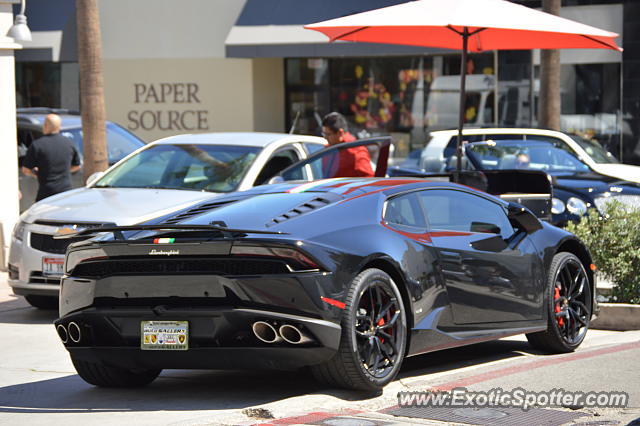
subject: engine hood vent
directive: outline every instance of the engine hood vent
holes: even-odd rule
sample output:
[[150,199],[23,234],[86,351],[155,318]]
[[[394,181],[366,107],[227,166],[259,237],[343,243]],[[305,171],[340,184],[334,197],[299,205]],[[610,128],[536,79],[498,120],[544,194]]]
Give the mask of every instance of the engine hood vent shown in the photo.
[[234,201],[220,201],[218,202],[213,202],[202,204],[188,210],[170,218],[163,222],[165,224],[175,224],[187,219],[201,214],[220,207],[232,202]]
[[326,198],[320,197],[316,197],[299,205],[292,209],[274,218],[267,226],[272,226],[283,222],[290,219],[312,211],[314,211],[327,205],[331,203],[332,201]]

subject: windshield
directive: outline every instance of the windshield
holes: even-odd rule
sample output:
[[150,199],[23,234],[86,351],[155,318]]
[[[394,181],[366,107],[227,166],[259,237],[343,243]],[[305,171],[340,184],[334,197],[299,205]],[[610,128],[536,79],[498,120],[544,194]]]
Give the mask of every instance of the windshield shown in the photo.
[[588,166],[580,161],[577,157],[565,150],[557,148],[553,144],[544,142],[502,141],[489,141],[485,142],[470,143],[466,147],[466,153],[478,169],[486,170],[525,169],[546,171],[550,173],[557,172],[585,172],[590,170]]
[[[106,134],[109,164],[114,164],[140,147],[144,146],[144,142],[126,130],[112,123],[106,123]],[[72,129],[66,129],[61,131],[61,135],[73,140],[81,156],[83,155],[83,144],[82,137],[83,135],[82,128],[74,128]]]
[[600,143],[594,140],[586,139],[576,135],[569,135],[572,139],[578,143],[585,151],[596,163],[611,164],[618,164],[619,162],[612,153],[608,152]]
[[177,189],[220,192],[231,192],[236,189],[260,150],[256,147],[221,145],[156,145],[142,151],[120,164],[95,183],[94,187],[156,188],[167,189]]

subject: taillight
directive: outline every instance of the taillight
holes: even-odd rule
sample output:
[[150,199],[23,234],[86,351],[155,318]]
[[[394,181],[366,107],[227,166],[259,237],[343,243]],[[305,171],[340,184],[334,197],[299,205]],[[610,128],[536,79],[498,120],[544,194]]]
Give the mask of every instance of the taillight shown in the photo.
[[286,263],[292,271],[318,270],[319,266],[311,259],[303,253],[295,249],[278,247],[260,246],[234,245],[231,250],[231,255],[236,256],[261,257],[264,258],[276,258],[285,261]]
[[78,264],[85,261],[96,260],[109,259],[105,251],[101,249],[88,249],[86,250],[78,250],[70,252],[66,257],[64,270],[67,273],[71,272]]

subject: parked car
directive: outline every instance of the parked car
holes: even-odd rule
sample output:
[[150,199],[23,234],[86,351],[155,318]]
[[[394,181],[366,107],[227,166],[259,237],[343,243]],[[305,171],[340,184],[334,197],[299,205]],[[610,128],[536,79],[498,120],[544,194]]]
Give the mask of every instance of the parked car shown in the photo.
[[[130,387],[150,384],[164,368],[209,369],[267,368],[292,369],[309,366],[316,378],[330,385],[370,391],[380,389],[395,378],[406,356],[525,333],[533,346],[554,352],[574,351],[585,337],[595,305],[593,264],[588,250],[576,236],[539,220],[525,208],[462,185],[408,178],[342,178],[303,183],[279,183],[219,197],[213,203],[201,204],[143,225],[86,230],[75,236],[102,235],[96,238],[72,244],[67,252],[56,329],[79,375],[91,385],[110,387]],[[280,179],[301,174],[307,165],[293,166],[279,175]]]
[[[42,136],[42,128],[46,114],[55,113],[61,117],[61,134],[72,140],[81,156],[83,152],[82,126],[81,119],[78,113],[64,109],[40,108],[18,108],[17,113],[17,119],[19,166],[21,166],[28,149],[32,142]],[[140,147],[144,146],[144,142],[133,134],[115,123],[107,121],[106,128],[107,149],[109,165],[114,164]],[[36,178],[25,176],[21,171],[19,177],[19,185],[22,196],[20,203],[20,212],[24,211],[34,203],[39,185]],[[82,169],[79,172],[72,174],[72,184],[74,188],[84,186]]]
[[270,133],[213,133],[169,137],[144,146],[89,182],[88,186],[58,194],[40,201],[23,213],[13,232],[8,263],[9,283],[15,294],[22,295],[35,307],[48,308],[57,306],[57,298],[65,251],[70,240],[55,240],[54,235],[86,228],[108,225],[130,225],[146,221],[163,214],[177,210],[201,200],[211,198],[214,193],[241,191],[266,182],[272,176],[290,164],[307,158],[310,153],[323,149],[327,140],[318,137]]
[[[517,128],[481,128],[477,129],[463,129],[464,140],[468,142],[475,142],[487,140],[521,140],[525,143],[532,141],[546,141],[551,142],[557,147],[569,151],[593,171],[601,175],[635,183],[640,183],[640,166],[621,164],[613,154],[609,152],[595,140],[585,138],[557,131],[539,129]],[[443,170],[451,156],[455,154],[457,139],[457,129],[431,132],[431,137],[421,156],[421,167],[430,171]]]
[[623,181],[596,173],[571,152],[560,148],[552,141],[490,140],[488,141],[467,143],[464,151],[472,169],[478,170],[501,170],[520,169],[544,171],[552,177],[553,190],[552,207],[552,223],[563,227],[568,221],[575,221],[587,213],[587,208],[595,208],[602,213],[606,204],[613,199],[631,207],[640,208],[640,184]]

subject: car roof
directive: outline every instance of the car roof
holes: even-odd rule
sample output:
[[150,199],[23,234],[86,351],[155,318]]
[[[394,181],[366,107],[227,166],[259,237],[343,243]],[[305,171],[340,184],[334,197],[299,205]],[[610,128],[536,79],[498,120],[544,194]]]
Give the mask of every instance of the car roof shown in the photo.
[[[23,109],[19,109],[16,116],[17,118],[18,124],[29,124],[41,127],[43,126],[46,116],[51,113],[56,113],[61,119],[61,130],[76,129],[82,127],[82,123],[81,116],[73,111],[65,112],[60,112],[68,110],[61,110],[41,108]],[[106,124],[115,124],[108,120],[107,119]]]
[[[481,135],[485,134],[487,135],[496,134],[516,134],[545,135],[556,136],[566,134],[560,131],[546,129],[532,128],[502,128],[489,127],[485,128],[465,128],[462,132],[463,135]],[[458,131],[457,129],[449,129],[447,130],[440,130],[431,132],[432,136],[441,135],[452,136],[457,135]]]
[[[258,186],[242,192],[238,194],[251,196],[259,194],[282,193],[300,193],[304,192],[313,193],[326,193],[330,192],[346,198],[372,193],[387,192],[401,192],[419,187],[424,188],[432,187],[449,188],[460,188],[464,186],[448,182],[448,180],[423,178],[403,177],[392,177],[388,178],[331,178],[308,182],[297,181],[287,182]],[[478,190],[470,188],[474,191]]]
[[545,140],[533,140],[511,139],[501,139],[495,140],[489,139],[484,141],[468,142],[468,145],[490,145],[494,146],[507,145],[516,145],[529,147],[534,146],[544,146],[546,147],[551,146],[555,147],[556,146],[553,142]]
[[327,144],[326,140],[320,137],[280,133],[254,132],[220,132],[218,133],[184,134],[172,136],[157,140],[151,143],[152,145],[161,144],[190,144],[213,145],[225,145],[246,146],[259,147],[263,148],[277,141],[305,142],[321,144]]
[[[44,123],[45,118],[49,113],[17,113],[18,124],[25,123],[39,126],[41,127]],[[77,128],[82,127],[81,116],[77,115],[67,114],[58,114],[61,119],[61,130]]]

